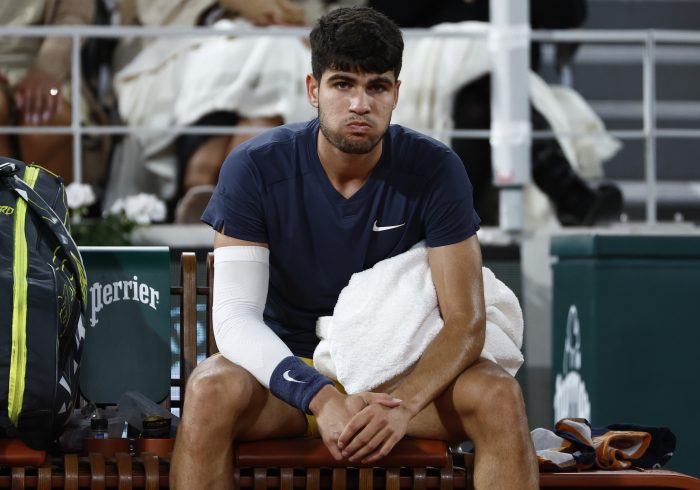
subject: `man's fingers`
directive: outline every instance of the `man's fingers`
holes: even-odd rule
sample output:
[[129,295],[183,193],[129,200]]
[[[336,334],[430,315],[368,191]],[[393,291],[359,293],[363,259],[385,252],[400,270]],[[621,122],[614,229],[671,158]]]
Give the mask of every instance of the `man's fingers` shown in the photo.
[[391,450],[400,439],[393,435],[385,440],[383,444],[379,447],[373,452],[360,461],[363,464],[371,463],[379,460],[388,455]]
[[389,408],[394,408],[400,406],[402,402],[402,400],[395,398],[379,398],[378,400],[374,401],[374,402]]
[[335,460],[339,461],[343,459],[343,455],[342,454],[338,448],[337,444],[333,441],[324,441],[324,443]]
[[390,395],[383,393],[364,393],[363,397],[368,404],[375,403],[385,406],[389,408],[393,408],[399,406],[403,401]]
[[333,432],[330,438],[324,438],[324,444],[328,449],[334,459],[339,461],[343,459],[343,456],[338,447],[337,440],[338,436],[338,432]]
[[338,438],[338,446],[342,451],[350,444],[357,434],[367,423],[370,420],[364,410],[363,410],[353,416],[353,417],[347,424]]
[[[372,427],[368,426],[357,436],[353,442],[360,440],[367,440],[358,445],[357,450],[351,453],[344,451],[343,455],[351,461],[355,462],[362,461],[370,455],[374,453],[377,448],[381,448],[390,433],[386,428],[375,430]],[[353,446],[351,445],[349,449]]]
[[357,421],[360,425],[355,432],[350,441],[341,438],[343,445],[341,449],[346,458],[358,459],[357,454],[364,455],[369,452],[364,446],[370,445],[369,450],[373,449],[387,436],[382,436],[378,439],[374,439],[377,435],[384,432],[388,426],[388,422],[383,413],[378,413],[379,408],[370,406],[351,420],[351,423]]

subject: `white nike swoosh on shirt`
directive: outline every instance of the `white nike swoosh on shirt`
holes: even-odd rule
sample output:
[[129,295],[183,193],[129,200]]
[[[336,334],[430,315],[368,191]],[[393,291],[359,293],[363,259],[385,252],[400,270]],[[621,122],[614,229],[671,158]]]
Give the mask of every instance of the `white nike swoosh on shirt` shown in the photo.
[[377,221],[376,219],[373,225],[373,231],[378,232],[389,230],[401,227],[405,225],[405,223],[399,224],[400,225],[386,226],[379,226],[377,225]]
[[286,381],[298,383],[309,383],[306,381],[300,381],[293,378],[292,378],[290,374],[289,374],[291,370],[288,370],[283,373],[283,377]]

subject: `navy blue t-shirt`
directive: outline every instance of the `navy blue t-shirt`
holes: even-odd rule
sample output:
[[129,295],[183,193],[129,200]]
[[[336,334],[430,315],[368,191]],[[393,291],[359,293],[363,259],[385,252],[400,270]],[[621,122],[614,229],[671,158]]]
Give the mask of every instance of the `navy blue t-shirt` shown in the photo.
[[472,188],[460,158],[445,145],[424,135],[397,125],[391,125],[384,137],[380,160],[362,187],[348,199],[342,196],[329,181],[317,155],[317,139],[319,124],[317,119],[309,122],[276,127],[237,147],[224,162],[215,191],[201,219],[226,235],[243,240],[268,243],[270,251],[270,281],[264,320],[287,344],[295,355],[311,357],[318,340],[315,334],[315,323],[320,316],[331,315],[340,292],[348,283],[352,274],[370,268],[380,261],[406,251],[423,239],[430,248],[461,242],[476,233],[480,221],[473,208]]

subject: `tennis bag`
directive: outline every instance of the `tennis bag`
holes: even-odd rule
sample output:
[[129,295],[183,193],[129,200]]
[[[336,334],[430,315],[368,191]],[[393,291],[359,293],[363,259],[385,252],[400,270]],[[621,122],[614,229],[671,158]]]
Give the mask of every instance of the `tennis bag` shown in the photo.
[[0,437],[18,437],[31,447],[38,449],[50,449],[60,434],[76,402],[78,390],[78,374],[84,329],[81,318],[87,303],[87,280],[80,254],[66,227],[68,213],[63,180],[40,167],[0,156]]

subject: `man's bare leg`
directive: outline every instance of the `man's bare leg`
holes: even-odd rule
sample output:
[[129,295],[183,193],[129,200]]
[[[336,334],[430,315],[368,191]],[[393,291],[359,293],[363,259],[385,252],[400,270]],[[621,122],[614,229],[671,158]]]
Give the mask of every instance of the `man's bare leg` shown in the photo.
[[518,382],[493,362],[480,360],[465,371],[433,402],[411,420],[406,435],[418,437],[434,438],[457,442],[469,439],[475,444],[474,488],[478,490],[494,490],[539,489],[539,471],[535,453],[528,427],[523,398]]
[[251,440],[302,435],[306,429],[305,415],[275,397],[244,369],[217,355],[206,360],[195,369],[188,383],[183,411],[171,464],[170,482],[171,488],[183,490],[233,488],[232,448],[234,439]]

